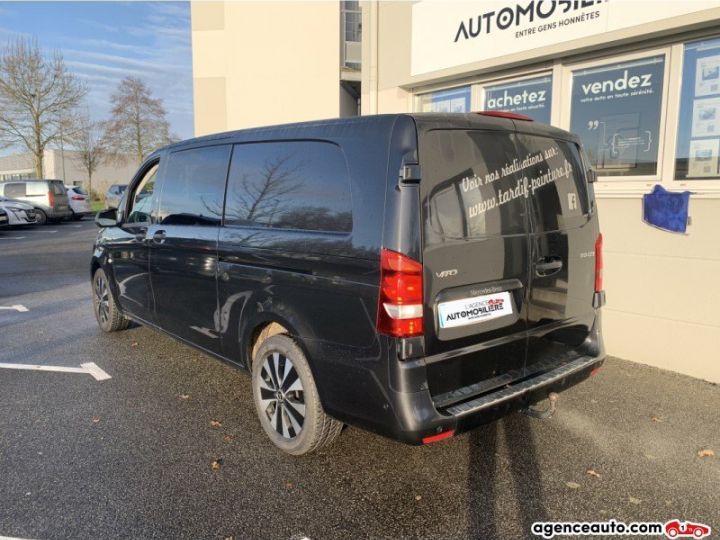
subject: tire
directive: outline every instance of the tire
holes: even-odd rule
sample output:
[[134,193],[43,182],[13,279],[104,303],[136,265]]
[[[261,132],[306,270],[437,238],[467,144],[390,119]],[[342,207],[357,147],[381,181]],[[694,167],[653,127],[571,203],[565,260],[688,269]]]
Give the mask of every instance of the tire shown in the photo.
[[101,329],[105,332],[113,332],[127,329],[130,322],[127,318],[123,316],[115,302],[109,287],[108,279],[103,269],[98,269],[93,276],[92,282],[93,296],[93,308],[96,319]]
[[79,221],[83,219],[83,218],[82,214],[77,214],[73,212],[71,218],[74,221]]
[[40,209],[36,209],[36,224],[40,225],[44,225],[47,224],[48,220],[47,215],[44,211]]
[[259,420],[264,430],[270,439],[278,448],[292,455],[299,456],[312,452],[332,443],[341,432],[343,424],[328,416],[323,410],[315,383],[306,357],[295,341],[287,335],[278,334],[270,337],[261,344],[254,357],[252,367],[252,381],[254,401]]

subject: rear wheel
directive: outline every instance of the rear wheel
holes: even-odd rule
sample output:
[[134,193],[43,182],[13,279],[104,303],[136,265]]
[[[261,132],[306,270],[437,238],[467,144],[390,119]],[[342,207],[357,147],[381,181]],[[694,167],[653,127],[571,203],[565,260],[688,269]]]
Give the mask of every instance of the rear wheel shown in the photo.
[[42,210],[40,209],[36,209],[36,223],[40,225],[45,225],[47,222],[47,217],[46,213]]
[[108,280],[105,273],[102,269],[98,269],[93,276],[92,286],[93,288],[93,304],[95,316],[98,323],[102,330],[106,332],[112,332],[126,329],[131,321],[122,315],[115,302],[111,293]]
[[286,335],[274,335],[263,342],[257,350],[252,365],[252,379],[254,400],[260,422],[267,435],[277,447],[292,455],[302,455],[316,450],[333,442],[341,432],[343,424],[328,416],[323,410],[310,368],[303,352],[294,340]]

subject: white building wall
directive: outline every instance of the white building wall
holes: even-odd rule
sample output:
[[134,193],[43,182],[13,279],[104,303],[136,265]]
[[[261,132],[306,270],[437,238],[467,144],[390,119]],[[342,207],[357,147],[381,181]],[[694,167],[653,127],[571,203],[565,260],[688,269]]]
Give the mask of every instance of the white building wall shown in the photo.
[[196,135],[242,128],[335,117],[340,116],[340,2],[192,2],[192,26],[195,129]]

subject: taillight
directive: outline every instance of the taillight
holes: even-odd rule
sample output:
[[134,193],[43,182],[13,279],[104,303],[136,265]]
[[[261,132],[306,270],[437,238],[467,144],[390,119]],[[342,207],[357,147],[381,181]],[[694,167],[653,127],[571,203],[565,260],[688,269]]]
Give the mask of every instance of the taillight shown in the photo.
[[407,256],[388,249],[382,248],[381,255],[380,289],[377,322],[377,329],[381,333],[397,337],[408,337],[423,334],[423,289],[422,264]]
[[533,122],[533,118],[526,115],[509,111],[501,111],[498,110],[494,111],[481,111],[477,112],[477,114],[494,117],[503,118],[514,120]]
[[54,207],[55,203],[55,197],[53,191],[49,191],[48,194],[48,199],[49,205],[50,207]]
[[71,197],[71,199],[77,201],[82,201],[86,199],[83,196],[75,195]]
[[602,234],[599,234],[596,240],[595,245],[595,292],[601,292],[603,289],[603,238]]

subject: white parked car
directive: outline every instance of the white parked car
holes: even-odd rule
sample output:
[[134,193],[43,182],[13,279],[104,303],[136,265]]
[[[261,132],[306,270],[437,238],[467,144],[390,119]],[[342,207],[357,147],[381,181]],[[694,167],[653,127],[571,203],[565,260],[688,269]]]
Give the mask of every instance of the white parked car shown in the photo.
[[90,205],[89,206],[90,199],[89,195],[82,187],[76,186],[65,186],[68,194],[69,204],[72,211],[72,218],[76,220],[80,220],[85,216],[91,214]]
[[13,226],[20,225],[31,225],[36,223],[37,215],[33,206],[25,202],[0,196],[0,206],[7,214],[7,225]]
[[123,195],[128,185],[114,184],[109,187],[107,191],[105,196],[107,208],[118,208]]

